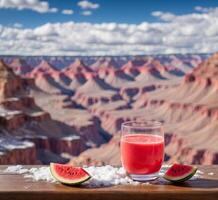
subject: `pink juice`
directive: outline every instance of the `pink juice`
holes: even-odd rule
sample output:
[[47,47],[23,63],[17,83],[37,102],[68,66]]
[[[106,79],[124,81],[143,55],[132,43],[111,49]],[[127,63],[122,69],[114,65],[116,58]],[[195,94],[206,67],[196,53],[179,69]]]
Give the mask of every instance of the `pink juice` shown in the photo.
[[163,161],[164,153],[164,141],[163,137],[157,135],[141,134],[126,134],[128,135],[123,135],[121,139],[121,155],[122,163],[127,172],[131,174],[150,174],[158,172],[160,169]]

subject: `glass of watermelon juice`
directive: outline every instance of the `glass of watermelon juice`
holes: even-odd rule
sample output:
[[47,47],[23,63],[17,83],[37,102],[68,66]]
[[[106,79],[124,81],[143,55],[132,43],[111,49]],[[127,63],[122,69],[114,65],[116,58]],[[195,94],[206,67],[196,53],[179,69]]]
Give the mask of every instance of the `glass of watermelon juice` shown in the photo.
[[133,180],[142,181],[147,181],[156,179],[158,177],[158,173],[162,165],[164,158],[164,133],[162,123],[155,121],[129,121],[124,123],[123,122],[121,129],[122,129],[121,142],[120,144],[121,148],[121,158],[122,164],[126,171]]

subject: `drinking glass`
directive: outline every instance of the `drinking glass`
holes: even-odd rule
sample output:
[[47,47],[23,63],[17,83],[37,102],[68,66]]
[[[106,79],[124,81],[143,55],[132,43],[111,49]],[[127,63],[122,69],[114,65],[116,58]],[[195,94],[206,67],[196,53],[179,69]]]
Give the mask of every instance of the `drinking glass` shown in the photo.
[[123,123],[121,129],[122,129],[121,142],[121,158],[122,164],[124,168],[129,175],[133,180],[142,181],[147,181],[156,179],[158,177],[158,173],[162,165],[164,158],[164,135],[163,126],[161,122],[155,121],[128,121]]

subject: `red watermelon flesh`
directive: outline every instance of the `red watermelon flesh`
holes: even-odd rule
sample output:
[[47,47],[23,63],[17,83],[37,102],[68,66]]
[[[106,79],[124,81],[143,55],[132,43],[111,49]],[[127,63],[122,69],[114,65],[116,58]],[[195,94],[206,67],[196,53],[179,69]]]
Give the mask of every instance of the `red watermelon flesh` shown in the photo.
[[195,173],[196,173],[197,169],[196,167],[189,165],[175,164],[171,166],[166,172],[164,176],[165,179],[172,182],[183,182],[190,179]]
[[54,163],[50,163],[50,169],[51,173],[55,179],[62,183],[72,185],[77,185],[82,183],[90,179],[91,177],[88,172],[86,172],[83,168],[79,167],[75,167],[71,165],[62,164]]

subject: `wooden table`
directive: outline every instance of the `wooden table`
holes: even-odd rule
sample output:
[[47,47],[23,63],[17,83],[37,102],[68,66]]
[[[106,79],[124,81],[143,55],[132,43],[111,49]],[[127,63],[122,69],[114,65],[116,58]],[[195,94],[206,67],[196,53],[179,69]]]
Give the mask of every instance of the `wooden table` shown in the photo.
[[[218,199],[218,166],[202,166],[198,168],[204,172],[203,178],[196,180],[192,180],[180,185],[172,185],[165,181],[157,181],[149,185],[125,186],[120,186],[97,188],[71,187],[59,184],[55,184],[44,182],[34,182],[28,179],[24,179],[23,175],[19,175],[7,174],[0,172],[0,200],[24,200],[28,199],[33,200],[126,200],[124,199],[133,200],[147,200],[145,199],[154,200],[203,200]],[[7,166],[0,166],[1,171]],[[215,174],[212,176],[207,174],[211,172]]]

